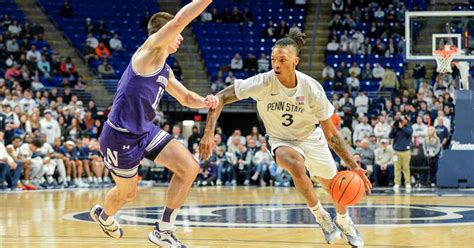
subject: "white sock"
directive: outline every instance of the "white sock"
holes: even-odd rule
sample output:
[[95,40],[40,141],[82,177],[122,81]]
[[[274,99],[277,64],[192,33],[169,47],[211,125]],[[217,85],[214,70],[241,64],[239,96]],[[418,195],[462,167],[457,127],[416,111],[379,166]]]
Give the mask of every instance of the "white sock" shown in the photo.
[[347,211],[345,214],[341,214],[337,213],[337,217],[336,217],[338,222],[346,222],[348,221],[350,217],[349,216]]
[[[175,225],[175,221],[178,213],[179,211],[179,209],[174,209],[170,216],[170,222],[167,222],[163,221],[163,217],[159,223],[159,226],[160,230],[169,230],[173,229]],[[166,210],[166,207],[165,208]]]
[[320,216],[321,215],[325,215],[329,213],[323,208],[323,207],[320,202],[319,200],[318,202],[315,206],[311,207],[309,207],[313,214],[313,215],[317,216],[316,215]]
[[102,215],[101,217],[102,214],[99,215],[99,220],[102,224],[107,225],[108,225],[112,224],[114,220],[114,216],[108,216],[107,220],[102,219]]
[[102,183],[102,178],[100,177],[96,179],[99,181],[97,182]]
[[67,176],[67,181],[71,181],[71,177],[69,176]]

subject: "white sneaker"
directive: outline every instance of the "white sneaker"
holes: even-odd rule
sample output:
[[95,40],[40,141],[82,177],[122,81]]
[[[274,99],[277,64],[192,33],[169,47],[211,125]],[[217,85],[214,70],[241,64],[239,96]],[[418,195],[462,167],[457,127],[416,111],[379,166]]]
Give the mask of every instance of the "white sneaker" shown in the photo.
[[341,231],[337,228],[332,220],[330,215],[329,213],[325,214],[315,213],[315,218],[317,223],[318,223],[322,230],[325,238],[328,244],[332,244],[336,239],[340,239],[341,237]]
[[406,192],[409,193],[410,193],[412,189],[411,185],[406,185]]
[[218,186],[221,186],[222,184],[222,182],[219,178],[216,182],[217,187]]
[[186,246],[181,243],[175,234],[176,230],[176,227],[171,230],[162,231],[156,228],[148,235],[148,239],[153,243],[163,248],[186,248]]
[[337,217],[335,217],[334,222],[336,226],[340,229],[344,237],[349,244],[353,247],[362,247],[364,246],[364,242],[360,233],[357,229],[349,216],[348,216],[346,222],[338,223],[337,221]]
[[393,187],[393,189],[395,192],[399,192],[400,186],[397,184],[396,183]]
[[92,207],[90,211],[90,216],[94,221],[98,223],[104,233],[110,237],[117,239],[121,238],[123,235],[123,231],[119,223],[114,219],[111,225],[106,225],[101,221],[99,217],[103,210],[102,206],[97,204]]
[[249,180],[245,180],[244,183],[245,187],[246,186],[250,185],[250,181]]

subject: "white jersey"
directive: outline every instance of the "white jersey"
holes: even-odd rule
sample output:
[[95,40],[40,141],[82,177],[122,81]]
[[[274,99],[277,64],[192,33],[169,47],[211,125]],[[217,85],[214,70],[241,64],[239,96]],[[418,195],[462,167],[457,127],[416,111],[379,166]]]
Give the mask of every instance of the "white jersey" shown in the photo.
[[268,72],[259,74],[253,77],[243,80],[235,80],[235,90],[236,96],[240,99],[252,98],[256,100],[258,113],[264,124],[267,134],[271,137],[283,140],[302,141],[307,139],[315,130],[317,125],[321,121],[329,119],[334,114],[334,107],[328,100],[322,87],[316,80],[296,70],[297,85],[294,89],[289,89],[283,86],[277,78],[273,70]]

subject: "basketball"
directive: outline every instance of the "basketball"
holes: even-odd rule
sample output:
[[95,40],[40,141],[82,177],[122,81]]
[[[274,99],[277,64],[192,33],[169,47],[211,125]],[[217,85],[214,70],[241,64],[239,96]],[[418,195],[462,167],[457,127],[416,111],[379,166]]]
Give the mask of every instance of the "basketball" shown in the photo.
[[361,200],[365,193],[365,188],[363,180],[355,172],[351,171],[340,171],[335,177],[331,185],[331,190],[330,188],[332,198],[334,201],[336,203],[343,206],[349,206],[357,204]]

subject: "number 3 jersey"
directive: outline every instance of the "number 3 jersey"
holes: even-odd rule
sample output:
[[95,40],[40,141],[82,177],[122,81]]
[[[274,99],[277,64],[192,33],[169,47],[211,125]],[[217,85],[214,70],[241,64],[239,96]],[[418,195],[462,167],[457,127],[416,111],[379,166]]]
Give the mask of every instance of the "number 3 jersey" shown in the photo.
[[142,75],[137,73],[133,68],[131,60],[128,66],[125,70],[118,84],[118,88],[113,101],[112,109],[108,117],[108,121],[115,129],[123,132],[127,132],[135,134],[142,134],[150,131],[154,127],[155,111],[166,88],[168,82],[170,67],[166,64],[159,70],[151,74]]
[[286,140],[305,140],[309,135],[315,131],[317,125],[321,121],[329,119],[334,114],[334,108],[327,98],[321,85],[315,80],[306,74],[296,71],[297,85],[294,89],[287,89],[277,78],[275,72],[272,70],[268,72],[259,74],[253,77],[243,80],[235,80],[235,90],[236,96],[240,99],[253,98],[257,103],[257,107],[258,113],[264,124],[266,133],[271,137]]

